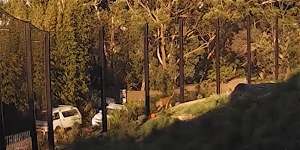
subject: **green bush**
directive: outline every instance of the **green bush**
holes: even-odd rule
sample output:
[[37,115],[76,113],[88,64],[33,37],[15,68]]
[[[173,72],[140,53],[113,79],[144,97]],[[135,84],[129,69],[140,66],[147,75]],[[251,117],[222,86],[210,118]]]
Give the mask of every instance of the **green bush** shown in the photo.
[[173,118],[169,115],[171,114],[161,114],[160,116],[154,119],[148,121],[139,128],[138,134],[140,138],[141,138],[145,137],[149,135],[153,132],[167,127],[175,123],[176,119]]
[[138,125],[137,121],[133,120],[132,119],[130,115],[127,111],[116,111],[111,114],[111,118],[109,120],[109,135],[110,137],[114,137],[116,139],[123,139],[127,137],[134,137],[136,136],[136,132]]
[[130,102],[126,104],[125,104],[128,110],[128,116],[129,120],[138,120],[138,118],[139,116],[144,114],[144,102],[140,101],[132,101]]

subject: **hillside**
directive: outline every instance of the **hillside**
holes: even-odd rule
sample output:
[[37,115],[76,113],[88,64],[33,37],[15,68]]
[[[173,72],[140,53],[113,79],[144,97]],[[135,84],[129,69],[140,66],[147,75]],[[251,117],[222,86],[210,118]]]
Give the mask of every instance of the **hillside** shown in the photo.
[[[218,98],[194,102],[190,104],[179,106],[168,111],[160,121],[168,122],[165,117],[168,113],[175,114],[181,112],[185,113],[188,111],[192,113],[197,111],[190,109],[200,106],[207,106],[210,110],[205,113],[195,113],[199,116],[189,121],[176,121],[169,122],[165,128],[160,125],[160,129],[153,131],[138,143],[131,137],[116,140],[112,137],[104,139],[100,141],[93,139],[78,143],[75,149],[98,149],[102,148],[109,149],[141,149],[145,150],[149,149],[164,150],[164,149],[181,150],[185,149],[188,150],[194,149],[209,150],[269,150],[295,150],[300,148],[300,134],[299,130],[300,120],[298,116],[300,112],[300,75],[296,75],[286,82],[276,84],[269,95],[259,99],[253,99],[256,95],[246,97],[220,106],[215,109],[209,107],[209,101],[213,102],[220,99]],[[152,120],[143,125],[142,128],[143,130],[148,123],[149,125]]]

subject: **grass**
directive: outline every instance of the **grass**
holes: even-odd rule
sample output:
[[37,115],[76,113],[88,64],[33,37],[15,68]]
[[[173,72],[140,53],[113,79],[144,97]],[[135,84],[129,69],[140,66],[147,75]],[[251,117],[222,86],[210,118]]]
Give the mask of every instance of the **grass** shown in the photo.
[[173,116],[185,114],[191,114],[195,116],[200,116],[200,115],[218,107],[225,105],[228,101],[228,99],[227,94],[226,94],[219,96],[215,95],[199,100],[193,101],[174,107],[167,111],[168,113],[173,115]]
[[139,144],[136,144],[137,141],[143,141],[147,137],[154,133],[169,127],[181,121],[173,117],[174,116],[187,113],[192,115],[199,116],[207,112],[212,109],[222,106],[228,102],[226,94],[221,96],[212,96],[208,98],[201,100],[189,102],[175,107],[169,110],[160,113],[157,117],[146,122],[140,126],[135,119],[136,119],[137,114],[140,114],[139,104],[135,104],[131,103],[127,105],[128,110],[129,109],[128,113],[116,112],[113,116],[113,123],[107,137],[103,137],[98,140],[99,137],[92,138],[88,140],[82,140],[75,143],[75,149],[99,149],[105,147],[105,149],[139,149]]
[[[134,136],[128,135],[121,138],[116,138],[113,136],[99,137],[81,141],[76,143],[74,149],[91,149],[95,150],[99,149],[116,150],[163,150],[167,149],[178,150],[254,150],[296,150],[300,149],[300,118],[298,117],[300,113],[300,74],[292,76],[288,81],[278,84],[271,90],[271,94],[260,98],[257,94],[249,95],[229,102],[226,96],[208,98],[201,101],[191,102],[171,109],[159,115],[158,118],[151,120],[141,126],[137,126],[136,130],[129,132],[135,132]],[[186,121],[179,121],[173,118],[174,115],[186,114],[188,113],[195,115],[194,119]],[[125,129],[132,127],[124,125]],[[118,133],[125,135],[122,131]]]
[[159,114],[157,115],[159,116],[155,118],[148,121],[139,128],[139,133],[140,138],[147,136],[153,132],[170,126],[175,123],[179,122],[178,116],[185,115],[192,115],[193,118],[198,117],[204,114],[213,109],[224,106],[228,101],[228,96],[226,94],[219,96],[215,95],[199,100],[188,102],[174,107]]

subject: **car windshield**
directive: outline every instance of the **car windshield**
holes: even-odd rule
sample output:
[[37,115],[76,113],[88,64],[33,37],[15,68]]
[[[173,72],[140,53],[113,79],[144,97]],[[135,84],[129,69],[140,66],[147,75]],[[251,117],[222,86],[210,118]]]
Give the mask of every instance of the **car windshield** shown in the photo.
[[70,110],[62,112],[63,116],[65,117],[69,117],[78,115],[78,113],[76,109],[71,109],[73,110]]

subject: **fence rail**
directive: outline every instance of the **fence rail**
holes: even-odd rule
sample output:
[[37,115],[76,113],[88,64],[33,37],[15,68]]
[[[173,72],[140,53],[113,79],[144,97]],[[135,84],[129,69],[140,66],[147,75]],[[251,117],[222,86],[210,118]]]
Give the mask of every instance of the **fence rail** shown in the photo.
[[31,150],[32,148],[32,144],[31,140],[30,131],[25,131],[27,132],[17,133],[19,134],[10,135],[5,137],[6,145],[6,149],[9,150]]

